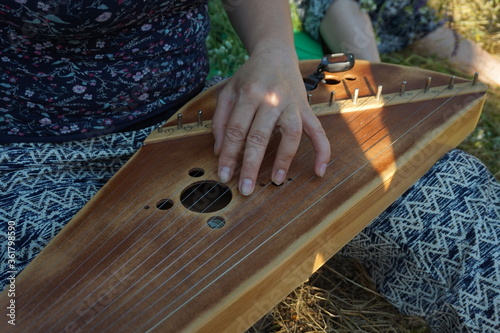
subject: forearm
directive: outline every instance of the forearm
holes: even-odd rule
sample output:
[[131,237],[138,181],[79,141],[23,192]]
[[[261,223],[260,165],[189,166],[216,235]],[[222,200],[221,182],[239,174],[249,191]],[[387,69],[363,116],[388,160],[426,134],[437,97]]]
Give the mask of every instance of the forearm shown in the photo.
[[288,1],[284,0],[241,0],[234,4],[235,1],[224,1],[228,16],[233,26],[250,54],[270,48],[277,48],[292,52],[294,52],[294,43],[293,32]]

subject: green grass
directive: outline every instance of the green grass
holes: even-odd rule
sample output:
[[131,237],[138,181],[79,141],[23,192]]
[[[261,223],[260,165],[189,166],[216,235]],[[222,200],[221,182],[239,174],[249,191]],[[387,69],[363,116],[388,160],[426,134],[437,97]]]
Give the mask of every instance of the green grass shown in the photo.
[[[347,332],[398,332],[419,333],[428,332],[427,324],[420,318],[411,317],[400,314],[378,294],[360,263],[335,255],[331,260],[310,278],[308,282],[300,286],[251,328],[250,332],[324,332],[328,331]],[[485,0],[432,0],[432,5],[443,15],[452,15],[455,19],[453,27],[469,38],[477,42],[484,48],[494,54],[500,54],[500,2]],[[496,178],[500,180],[500,88],[490,90],[477,127],[459,147],[482,160]],[[210,75],[230,76],[247,58],[247,54],[238,37],[232,29],[223,10],[219,0],[213,0],[208,2],[212,20],[212,29],[207,42],[212,69]],[[446,62],[433,58],[421,57],[405,50],[393,54],[381,56],[384,62],[413,66],[456,75],[464,76]],[[301,30],[297,18],[293,17],[296,29]]]
[[227,77],[233,74],[235,70],[247,60],[248,55],[242,43],[230,24],[226,14],[223,9],[220,0],[212,0],[208,2],[211,21],[211,28],[210,33],[207,39],[207,45],[211,68],[209,78],[215,75]]

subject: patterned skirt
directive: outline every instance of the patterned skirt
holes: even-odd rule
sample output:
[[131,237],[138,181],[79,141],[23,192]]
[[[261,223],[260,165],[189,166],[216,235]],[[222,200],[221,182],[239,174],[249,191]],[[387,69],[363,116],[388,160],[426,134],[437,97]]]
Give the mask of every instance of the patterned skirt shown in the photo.
[[[499,249],[500,231],[500,185],[477,159],[459,150],[454,150],[447,154],[423,177],[340,252],[363,261],[381,293],[403,313],[425,317],[430,325],[438,332],[459,332],[469,330],[476,332],[494,332],[500,323],[500,253]],[[2,289],[8,284],[9,256],[7,241],[10,231],[15,230],[17,271],[21,271],[78,211],[135,152],[153,128],[124,133],[117,133],[85,140],[60,143],[23,143],[0,145],[0,229],[1,244],[0,278]]]
[[[352,0],[359,2],[362,11],[367,12],[370,16],[377,40],[378,51],[385,54],[401,50],[413,42],[423,37],[436,29],[444,23],[438,19],[434,10],[426,5],[427,1],[417,0]],[[304,31],[316,40],[320,40],[319,28],[321,21],[325,15],[326,11],[335,0],[292,0],[296,6],[298,15],[301,20]]]

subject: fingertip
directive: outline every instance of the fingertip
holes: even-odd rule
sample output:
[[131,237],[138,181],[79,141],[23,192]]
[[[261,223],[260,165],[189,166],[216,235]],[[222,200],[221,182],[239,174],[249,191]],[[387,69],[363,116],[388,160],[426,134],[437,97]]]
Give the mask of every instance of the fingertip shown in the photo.
[[315,164],[314,162],[315,168],[315,172],[319,177],[323,177],[326,173],[328,167],[330,163],[331,151],[326,149],[322,149],[324,150],[320,150],[316,151]]
[[273,173],[272,182],[277,185],[282,185],[285,180],[286,174],[286,170],[282,169],[278,169],[277,171]]
[[224,166],[220,168],[218,174],[219,178],[222,183],[228,183],[231,178],[231,170],[229,167],[225,166]]
[[239,190],[242,195],[247,196],[251,195],[253,193],[254,189],[254,183],[252,179],[248,178],[243,178],[245,179],[240,180],[239,186]]
[[321,164],[317,172],[317,174],[319,177],[323,177],[325,175],[327,167],[327,165],[328,164],[325,163]]

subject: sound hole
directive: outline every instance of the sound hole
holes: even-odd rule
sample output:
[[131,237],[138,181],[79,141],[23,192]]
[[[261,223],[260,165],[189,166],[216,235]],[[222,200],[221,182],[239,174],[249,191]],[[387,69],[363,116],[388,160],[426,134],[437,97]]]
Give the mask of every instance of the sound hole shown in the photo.
[[209,218],[207,222],[208,226],[213,229],[218,229],[222,228],[225,224],[225,219],[222,217],[218,216],[214,216],[214,217]]
[[229,187],[223,184],[213,181],[199,181],[201,182],[196,182],[187,187],[181,194],[181,202],[183,206],[192,211],[199,213],[211,213],[225,208],[232,200],[232,193]]
[[161,210],[167,210],[172,208],[174,204],[172,200],[170,199],[161,199],[156,205],[157,208]]
[[190,170],[188,174],[192,177],[197,178],[203,176],[205,172],[203,169],[199,168],[194,168]]

